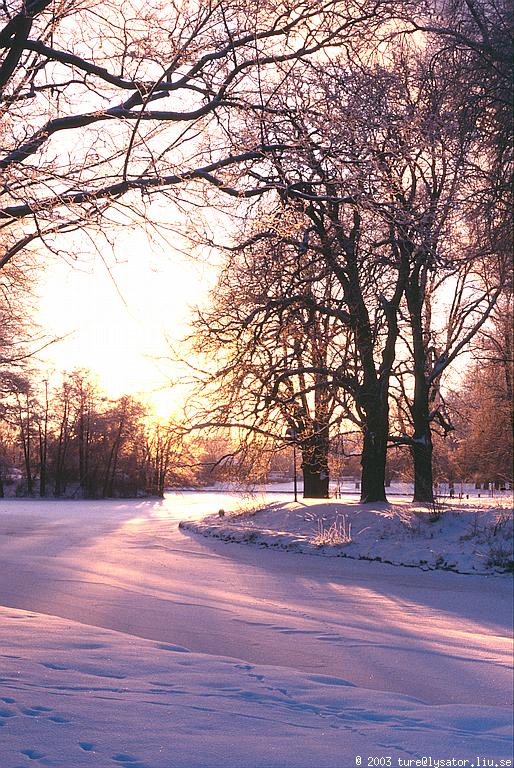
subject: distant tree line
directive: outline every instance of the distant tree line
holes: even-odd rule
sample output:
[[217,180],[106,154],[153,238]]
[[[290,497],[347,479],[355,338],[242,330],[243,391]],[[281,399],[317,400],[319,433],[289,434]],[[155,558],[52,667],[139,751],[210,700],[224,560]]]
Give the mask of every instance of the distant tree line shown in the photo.
[[90,498],[132,497],[142,495],[163,496],[166,486],[183,481],[189,470],[186,455],[169,427],[152,423],[146,406],[129,395],[113,401],[102,394],[87,372],[77,371],[65,376],[59,385],[53,386],[39,377],[18,373],[10,378],[9,392],[4,391],[1,403],[2,413],[0,424],[0,495],[15,495]]
[[[242,490],[268,483],[291,482],[293,466],[292,443],[254,437],[250,442],[232,429],[185,435],[184,424],[159,424],[152,420],[148,407],[133,397],[107,398],[86,371],[76,371],[64,376],[58,385],[51,385],[39,375],[2,370],[2,394],[0,402],[0,496],[32,496],[60,498],[114,498],[148,496],[162,497],[167,488],[201,488],[226,483]],[[447,394],[454,427],[450,433],[434,435],[434,483],[449,486],[472,481],[480,488],[512,488],[512,361],[507,365],[505,353],[512,343],[512,328],[503,316],[504,337],[495,325],[489,348],[485,339],[479,355],[488,349],[492,356],[473,361],[456,389]],[[331,438],[323,458],[327,479],[327,495],[344,482],[360,483],[360,459],[363,442],[359,432],[349,427]],[[412,456],[402,448],[391,446],[388,452],[384,482],[387,488],[393,482],[411,482],[413,475]],[[304,479],[317,470],[310,452],[311,465],[301,471]],[[307,494],[313,491],[302,485]]]

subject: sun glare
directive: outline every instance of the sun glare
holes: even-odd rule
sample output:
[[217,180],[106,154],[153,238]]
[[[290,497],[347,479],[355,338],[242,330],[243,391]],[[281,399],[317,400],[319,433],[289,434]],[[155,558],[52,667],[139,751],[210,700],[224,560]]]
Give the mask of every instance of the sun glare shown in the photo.
[[92,255],[86,264],[72,269],[68,263],[56,261],[45,271],[45,278],[39,288],[39,324],[59,340],[46,349],[42,356],[46,366],[59,372],[82,368],[91,370],[108,396],[115,398],[125,394],[133,394],[149,405],[158,419],[166,419],[181,406],[185,392],[175,390],[173,384],[179,376],[179,369],[173,362],[173,350],[187,334],[192,307],[202,302],[212,281],[212,270],[173,251],[168,257],[155,252],[143,232],[129,234],[117,243],[115,253],[116,261],[108,267],[98,255]]

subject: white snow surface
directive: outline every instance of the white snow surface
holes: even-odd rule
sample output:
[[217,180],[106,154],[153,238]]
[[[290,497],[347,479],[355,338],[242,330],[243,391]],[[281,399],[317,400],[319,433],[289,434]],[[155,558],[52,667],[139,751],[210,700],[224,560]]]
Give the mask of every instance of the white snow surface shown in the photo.
[[512,500],[508,495],[497,499],[449,500],[432,505],[423,505],[410,502],[406,497],[394,498],[393,503],[361,504],[356,497],[346,497],[324,502],[314,500],[282,501],[253,505],[249,503],[223,516],[212,514],[201,520],[183,521],[181,527],[195,532],[229,541],[258,544],[263,547],[273,547],[303,553],[382,561],[389,564],[432,569],[452,570],[456,572],[489,574],[511,572],[513,563],[513,515]]
[[[164,501],[92,502],[0,501],[0,764],[3,768],[99,766],[110,768],[351,768],[359,756],[390,756],[394,767],[400,758],[467,759],[469,768],[479,756],[498,761],[512,758],[512,583],[507,575],[472,575],[391,567],[383,563],[320,557],[199,537],[178,528],[179,519],[225,510],[224,526],[233,524],[230,512],[250,503],[235,495],[170,493]],[[250,502],[268,506],[267,524],[288,516],[285,497]],[[302,538],[300,522],[292,535]]]

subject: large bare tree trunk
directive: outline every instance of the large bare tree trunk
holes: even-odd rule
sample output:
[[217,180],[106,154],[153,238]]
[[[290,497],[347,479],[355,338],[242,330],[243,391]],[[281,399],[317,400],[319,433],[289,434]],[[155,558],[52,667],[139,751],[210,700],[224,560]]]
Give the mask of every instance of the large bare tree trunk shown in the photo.
[[315,436],[313,442],[307,447],[302,449],[303,498],[329,498],[329,478],[328,455],[328,440],[324,440],[322,436]]
[[386,462],[387,456],[388,420],[387,414],[381,418],[379,413],[374,418],[370,419],[364,430],[361,463],[362,472],[361,477],[361,502],[367,503],[374,502],[383,502],[387,501],[385,489]]
[[433,492],[433,475],[432,458],[433,452],[430,419],[430,386],[428,376],[428,343],[423,324],[423,312],[425,297],[422,286],[424,283],[420,276],[417,264],[406,288],[406,298],[410,316],[413,341],[414,387],[413,401],[410,409],[414,431],[411,446],[411,450],[414,466],[414,501],[432,503],[434,499]]
[[414,434],[413,443],[411,449],[414,466],[414,501],[429,503],[434,502],[433,485],[433,464],[432,459],[433,449],[430,428],[427,426],[425,433],[421,435]]

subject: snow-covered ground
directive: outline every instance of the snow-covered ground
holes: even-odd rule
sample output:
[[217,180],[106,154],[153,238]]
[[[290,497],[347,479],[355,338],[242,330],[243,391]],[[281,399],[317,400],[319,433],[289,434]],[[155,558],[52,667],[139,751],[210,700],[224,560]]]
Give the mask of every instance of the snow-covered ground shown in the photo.
[[382,561],[390,564],[431,569],[452,570],[461,573],[504,573],[513,571],[513,519],[512,498],[498,494],[498,498],[450,499],[432,506],[413,504],[405,497],[395,497],[392,503],[369,505],[360,504],[357,497],[345,495],[340,499],[324,502],[311,500],[264,502],[254,505],[248,502],[239,509],[220,516],[219,511],[200,520],[185,521],[180,524],[184,529],[229,541],[258,544],[262,547],[273,547],[303,553]]
[[[370,757],[389,758],[393,767],[403,760],[431,757],[433,761],[455,757],[477,767],[476,755],[499,763],[512,757],[512,583],[507,575],[483,576],[390,567],[382,563],[339,558],[310,557],[269,548],[238,546],[178,529],[179,520],[227,510],[222,524],[231,523],[230,511],[248,504],[286,504],[286,498],[247,500],[220,494],[170,494],[164,501],[100,502],[0,501],[0,767],[9,768],[25,766],[167,768],[349,768]],[[268,514],[268,523],[288,514],[283,507]]]

